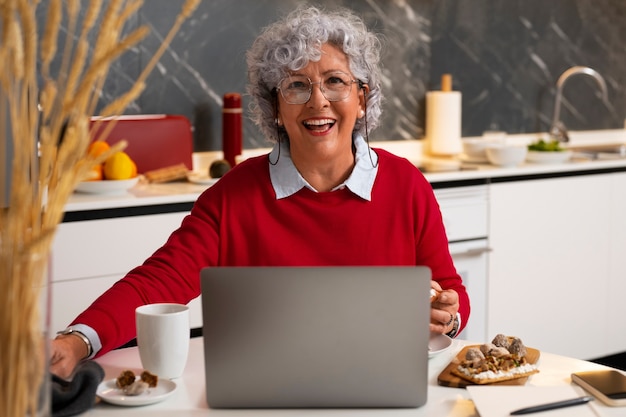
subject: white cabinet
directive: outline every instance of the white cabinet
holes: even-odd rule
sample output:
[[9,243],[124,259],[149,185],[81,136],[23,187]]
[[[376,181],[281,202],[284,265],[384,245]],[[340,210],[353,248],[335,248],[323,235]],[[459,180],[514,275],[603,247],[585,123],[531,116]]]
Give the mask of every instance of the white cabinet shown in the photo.
[[489,250],[486,237],[483,239],[464,241],[450,244],[450,250],[455,266],[465,285],[470,299],[471,308],[471,312],[469,320],[464,330],[459,334],[459,338],[477,342],[481,342],[489,340],[489,335],[486,330],[487,316],[487,299],[488,277],[487,270]]
[[626,350],[626,332],[624,332],[623,320],[626,300],[626,173],[613,174],[611,185],[610,241],[609,270],[609,296],[607,301],[608,313],[606,320],[607,343],[609,348],[609,353],[622,352]]
[[[171,232],[178,228],[186,212],[171,213],[79,221],[59,224],[52,250],[51,264],[52,278],[52,319],[51,324],[53,331],[62,329],[103,292],[133,268],[139,265],[165,242]],[[191,328],[202,327],[201,311],[198,299],[191,302]]]
[[486,340],[487,294],[487,259],[489,249],[487,245],[488,223],[488,185],[481,185],[436,189],[435,194],[440,207],[444,224],[449,242],[449,248],[456,268],[461,277],[469,295],[471,304],[471,315],[466,327],[460,334],[459,338],[476,341]]
[[589,359],[626,349],[625,338],[620,326],[623,310],[619,307],[625,293],[623,251],[626,246],[626,216],[626,176],[622,174],[601,174],[492,184],[490,188],[490,248],[488,306],[488,331],[490,335],[505,333],[521,337],[527,345],[546,351],[578,358]]

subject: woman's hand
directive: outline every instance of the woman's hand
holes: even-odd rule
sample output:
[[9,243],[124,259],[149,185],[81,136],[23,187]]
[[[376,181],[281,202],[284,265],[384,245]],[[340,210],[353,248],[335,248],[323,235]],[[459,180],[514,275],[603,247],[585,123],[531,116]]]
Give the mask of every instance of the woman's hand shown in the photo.
[[431,288],[435,289],[438,295],[435,300],[431,302],[430,332],[444,334],[452,331],[454,324],[454,320],[457,316],[457,313],[459,309],[459,301],[458,294],[453,290],[443,290],[439,284],[435,281],[431,281]]
[[86,357],[88,353],[85,343],[78,337],[70,335],[59,335],[57,338],[51,341],[51,349],[50,372],[62,378],[66,379],[70,378],[79,362]]

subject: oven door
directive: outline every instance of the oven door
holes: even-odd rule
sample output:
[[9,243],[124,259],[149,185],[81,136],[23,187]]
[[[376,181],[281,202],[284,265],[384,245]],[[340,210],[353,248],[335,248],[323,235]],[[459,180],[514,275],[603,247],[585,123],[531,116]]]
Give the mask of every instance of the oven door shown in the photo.
[[468,292],[471,305],[471,312],[468,324],[458,337],[462,339],[483,343],[487,338],[486,328],[487,318],[487,270],[488,254],[490,250],[487,239],[485,238],[450,243],[449,248],[457,271],[461,276]]

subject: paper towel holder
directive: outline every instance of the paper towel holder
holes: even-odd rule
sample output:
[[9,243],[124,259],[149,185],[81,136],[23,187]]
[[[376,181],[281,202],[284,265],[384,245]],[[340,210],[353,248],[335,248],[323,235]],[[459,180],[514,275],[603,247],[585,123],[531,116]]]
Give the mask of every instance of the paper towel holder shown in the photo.
[[441,80],[441,91],[431,91],[426,93],[426,144],[430,154],[442,156],[454,156],[462,153],[461,130],[461,92],[452,90],[452,75],[447,73],[442,75]]

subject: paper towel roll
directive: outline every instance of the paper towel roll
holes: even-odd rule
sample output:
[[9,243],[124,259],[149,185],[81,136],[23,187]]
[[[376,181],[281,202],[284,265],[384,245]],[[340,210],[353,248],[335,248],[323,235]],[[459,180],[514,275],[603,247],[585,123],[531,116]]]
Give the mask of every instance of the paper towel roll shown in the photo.
[[431,91],[426,93],[426,137],[430,151],[433,155],[454,155],[462,152],[461,129],[461,93],[458,91]]

